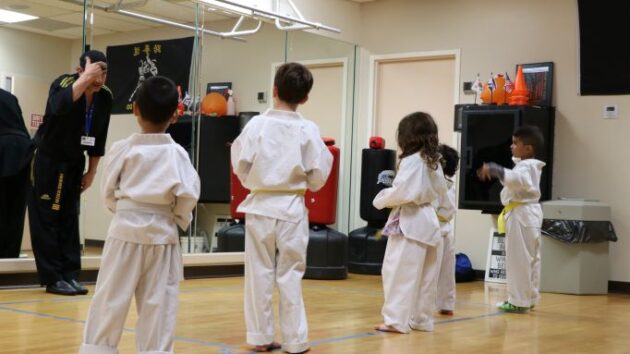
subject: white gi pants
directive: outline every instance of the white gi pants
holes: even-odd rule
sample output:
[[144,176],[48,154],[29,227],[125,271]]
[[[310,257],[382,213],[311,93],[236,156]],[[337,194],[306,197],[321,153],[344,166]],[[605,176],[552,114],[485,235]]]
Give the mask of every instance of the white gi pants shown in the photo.
[[454,235],[451,229],[442,239],[441,245],[438,250],[438,254],[439,274],[437,286],[437,309],[454,311],[455,307],[456,292],[455,273],[455,263],[456,261]]
[[529,307],[539,302],[540,271],[541,267],[540,260],[540,241],[541,236],[540,225],[542,218],[537,216],[541,207],[538,204],[515,207],[505,218],[506,222],[506,265],[508,296],[508,302],[518,307]]
[[173,353],[173,341],[175,330],[179,288],[179,283],[183,278],[181,251],[178,244],[153,245],[132,243],[116,239],[108,238],[104,248],[94,296],[90,308],[84,334],[84,342],[81,347],[80,354],[118,354],[117,346],[120,340],[132,297],[135,295],[138,318],[136,326],[136,343],[138,354],[158,354]]
[[382,268],[382,274],[384,293],[384,302],[382,313],[386,325],[391,326],[404,333],[408,333],[413,329],[423,331],[433,331],[433,313],[436,301],[437,275],[438,270],[437,261],[437,248],[406,238],[401,235],[391,235],[388,240]]
[[305,308],[302,295],[301,282],[306,266],[306,253],[309,237],[307,216],[298,223],[293,223],[253,214],[246,214],[245,260],[245,283],[244,306],[247,331],[247,343],[251,345],[265,345],[274,341],[274,325],[272,295],[275,283],[278,287],[280,299],[279,304],[280,327],[282,334],[282,350],[292,353],[298,353],[308,349],[308,329]]

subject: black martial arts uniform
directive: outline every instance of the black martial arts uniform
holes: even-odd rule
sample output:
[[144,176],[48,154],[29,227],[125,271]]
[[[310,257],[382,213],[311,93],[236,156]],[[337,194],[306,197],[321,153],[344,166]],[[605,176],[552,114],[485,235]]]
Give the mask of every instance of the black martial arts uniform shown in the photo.
[[17,98],[9,92],[0,89],[0,258],[14,258],[19,257],[23,235],[29,180],[30,162],[33,151],[33,145],[25,125]]
[[[104,155],[113,97],[110,90],[104,86],[94,94],[91,107],[86,107],[85,94],[74,103],[72,85],[78,78],[78,74],[60,76],[51,85],[43,123],[40,127],[35,138],[38,146],[33,160],[32,183],[32,192],[29,198],[29,220],[32,244],[41,285],[50,285],[62,280],[69,281],[78,279],[81,266],[81,256],[78,215],[80,210],[79,204],[81,183],[85,166],[85,154],[99,157]],[[92,147],[84,141],[86,136],[92,139]]]

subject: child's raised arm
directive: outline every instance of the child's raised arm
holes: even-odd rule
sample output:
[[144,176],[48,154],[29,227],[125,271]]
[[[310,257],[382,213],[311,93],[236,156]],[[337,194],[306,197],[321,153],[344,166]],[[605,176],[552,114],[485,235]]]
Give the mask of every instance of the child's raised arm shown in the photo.
[[530,169],[523,165],[518,165],[513,169],[507,169],[500,165],[490,162],[492,163],[484,163],[482,167],[477,170],[477,174],[480,179],[484,181],[494,178],[499,179],[502,184],[507,187],[514,190],[524,190],[537,189],[538,187],[534,185]]

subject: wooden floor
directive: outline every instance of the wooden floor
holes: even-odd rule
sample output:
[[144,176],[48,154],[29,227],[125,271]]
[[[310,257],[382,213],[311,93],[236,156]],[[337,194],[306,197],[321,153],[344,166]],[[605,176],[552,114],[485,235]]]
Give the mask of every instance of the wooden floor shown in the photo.
[[[304,281],[304,291],[309,323],[309,332],[313,353],[626,353],[630,353],[630,296],[614,294],[606,296],[579,296],[544,294],[540,305],[531,314],[504,314],[497,311],[493,304],[505,298],[505,285],[478,283],[458,284],[455,317],[436,316],[436,324],[434,333],[413,332],[407,335],[378,333],[371,328],[381,321],[380,312],[382,293],[380,277],[352,275],[347,281]],[[34,353],[61,354],[76,353],[81,342],[83,327],[91,296],[64,297],[45,294],[41,288],[0,291],[0,353]],[[243,278],[189,280],[182,282],[177,326],[176,353],[249,353],[249,348],[244,344],[245,334],[242,310]],[[135,353],[134,338],[135,310],[132,306],[119,349],[121,354]]]

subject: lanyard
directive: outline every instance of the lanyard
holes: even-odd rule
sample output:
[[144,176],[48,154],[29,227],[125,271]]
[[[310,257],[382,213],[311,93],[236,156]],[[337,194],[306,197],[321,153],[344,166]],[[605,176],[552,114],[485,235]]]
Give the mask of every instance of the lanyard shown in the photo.
[[94,103],[92,103],[86,111],[85,120],[85,135],[88,136],[91,130],[93,120],[94,112]]

